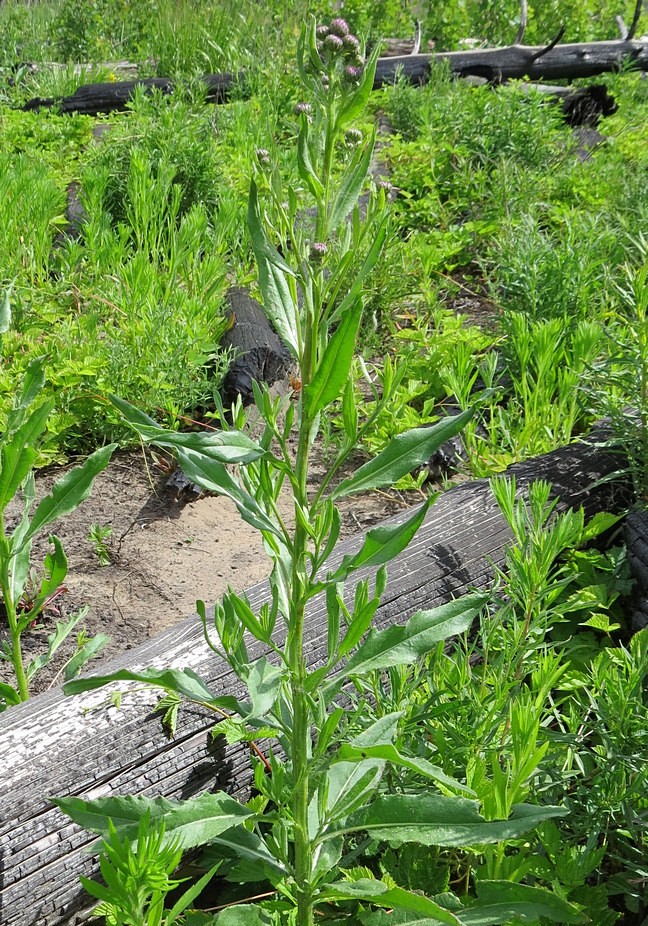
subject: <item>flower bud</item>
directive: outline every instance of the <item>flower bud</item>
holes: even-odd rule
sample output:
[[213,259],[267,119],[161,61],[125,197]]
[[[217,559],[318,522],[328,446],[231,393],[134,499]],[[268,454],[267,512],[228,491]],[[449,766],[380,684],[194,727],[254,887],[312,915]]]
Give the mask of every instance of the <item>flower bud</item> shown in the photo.
[[317,264],[321,263],[328,252],[328,244],[321,242],[315,242],[310,244],[309,253],[309,259],[312,263]]
[[352,85],[359,83],[362,73],[362,69],[354,65],[347,65],[343,71],[343,78],[345,82]]
[[341,38],[349,34],[349,27],[346,21],[341,18],[336,18],[331,21],[329,28],[331,34],[338,36]]
[[360,43],[358,39],[355,35],[349,34],[342,37],[344,51],[354,58],[360,56]]
[[257,148],[255,152],[258,164],[264,168],[270,166],[271,162],[270,154],[268,150],[263,148]]
[[306,102],[299,102],[294,106],[294,111],[295,115],[299,116],[304,115],[310,116],[312,113],[312,107],[310,103]]
[[344,137],[346,146],[350,148],[356,147],[361,144],[363,139],[363,135],[361,131],[357,129],[352,128],[347,130]]
[[332,57],[336,56],[343,48],[343,43],[340,37],[331,33],[322,41],[322,51]]
[[316,35],[318,39],[323,40],[329,33],[329,27],[323,24],[317,26],[316,31]]

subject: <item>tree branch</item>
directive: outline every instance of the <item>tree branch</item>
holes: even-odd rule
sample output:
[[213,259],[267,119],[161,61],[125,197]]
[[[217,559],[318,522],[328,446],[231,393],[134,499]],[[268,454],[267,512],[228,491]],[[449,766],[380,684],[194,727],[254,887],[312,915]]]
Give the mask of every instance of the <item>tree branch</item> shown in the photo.
[[547,46],[541,49],[532,56],[531,61],[535,62],[545,55],[558,45],[558,44],[563,37],[566,30],[566,25],[563,24],[555,37]]
[[522,42],[527,25],[528,19],[528,4],[527,0],[520,0],[520,22],[516,36],[514,40],[514,44],[521,44]]

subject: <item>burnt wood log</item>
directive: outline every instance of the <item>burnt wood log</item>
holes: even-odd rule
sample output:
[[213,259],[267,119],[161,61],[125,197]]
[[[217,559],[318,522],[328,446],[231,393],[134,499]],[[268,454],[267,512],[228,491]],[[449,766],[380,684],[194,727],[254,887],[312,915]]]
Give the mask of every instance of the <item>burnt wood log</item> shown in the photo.
[[[379,58],[374,83],[374,89],[393,83],[400,72],[411,83],[423,83],[428,79],[430,66],[435,62],[446,61],[453,75],[482,77],[490,82],[499,83],[506,80],[527,77],[533,80],[552,80],[594,76],[629,65],[642,70],[648,70],[648,39],[637,40],[560,44],[550,47],[514,45],[505,47],[430,54],[413,54]],[[59,98],[33,98],[23,106],[24,111],[56,106],[64,113],[95,115],[124,109],[138,86],[148,90],[157,89],[167,94],[174,89],[174,81],[169,78],[151,78],[126,81],[98,83],[81,86],[70,96]],[[244,72],[205,75],[202,79],[206,90],[206,101],[214,103],[223,103],[229,100],[233,89],[241,80]]]
[[232,348],[236,354],[225,377],[222,390],[223,403],[227,409],[239,395],[246,406],[253,401],[253,381],[271,386],[288,373],[291,365],[291,355],[272,327],[260,303],[251,296],[244,287],[231,287],[225,295],[229,311],[230,326],[220,341],[221,348]]
[[[1,926],[55,926],[78,923],[90,905],[78,882],[79,872],[92,877],[97,871],[97,859],[86,850],[95,840],[50,805],[49,796],[77,795],[86,797],[133,793],[184,799],[209,790],[222,789],[245,799],[250,785],[248,751],[245,745],[230,747],[210,737],[214,719],[195,706],[182,706],[175,737],[168,738],[154,709],[159,695],[153,692],[128,693],[136,686],[121,684],[121,707],[112,703],[107,689],[65,699],[59,688],[0,714],[0,922]],[[374,622],[378,628],[404,621],[419,609],[433,607],[476,587],[489,587],[495,565],[501,564],[510,534],[484,479],[450,489],[435,503],[411,546],[390,565],[390,581]],[[576,444],[510,468],[522,492],[531,480],[542,478],[552,483],[561,508],[582,505],[589,517],[599,510],[617,510],[625,501],[616,485],[600,480],[618,469],[618,457],[595,445]],[[94,673],[150,666],[192,667],[217,692],[242,695],[240,682],[207,648],[198,618],[191,618],[118,658],[95,668]],[[325,604],[321,596],[313,600],[307,614],[306,636],[308,665],[313,668],[325,658],[327,643]],[[269,598],[267,582],[249,589],[249,600],[255,609]],[[363,538],[356,537],[339,544],[334,560],[358,550]],[[260,656],[262,647],[256,646],[251,655]],[[407,511],[390,522],[407,518]]]
[[[149,92],[156,90],[169,95],[175,87],[175,82],[169,78],[148,78],[135,80],[95,83],[81,86],[70,96],[59,98],[32,98],[22,108],[27,111],[56,106],[62,113],[75,113],[87,115],[96,115],[125,109],[139,86]],[[207,103],[223,103],[228,101],[241,76],[228,73],[205,75],[202,79],[205,89]]]
[[626,544],[628,560],[635,583],[632,596],[632,629],[637,631],[648,627],[648,512],[644,508],[631,512],[624,523],[624,540]]
[[629,66],[642,70],[648,70],[648,40],[643,40],[560,44],[552,47],[513,45],[505,47],[382,58],[378,60],[374,85],[374,89],[393,83],[399,71],[411,83],[423,83],[428,79],[430,67],[433,63],[446,62],[452,74],[461,77],[473,76],[482,77],[495,84],[512,79],[528,78],[539,81],[590,77]]

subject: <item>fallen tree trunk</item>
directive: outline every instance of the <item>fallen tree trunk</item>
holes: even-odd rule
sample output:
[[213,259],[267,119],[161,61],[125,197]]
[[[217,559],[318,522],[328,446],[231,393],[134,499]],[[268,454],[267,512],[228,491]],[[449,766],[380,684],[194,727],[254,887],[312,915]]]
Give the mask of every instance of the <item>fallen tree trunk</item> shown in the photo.
[[432,63],[446,62],[452,74],[463,77],[476,76],[498,83],[509,79],[554,80],[590,77],[629,66],[642,70],[648,70],[648,40],[638,40],[561,44],[551,47],[512,45],[506,47],[431,54],[409,55],[379,59],[373,89],[392,83],[399,72],[413,84],[427,81]]
[[[120,685],[122,704],[117,708],[106,689],[66,699],[58,689],[39,696],[0,715],[0,766],[3,786],[0,801],[0,926],[58,926],[77,922],[76,915],[90,905],[78,882],[79,872],[92,877],[97,871],[96,858],[86,852],[95,839],[53,808],[48,797],[68,795],[91,796],[134,793],[186,798],[218,787],[245,799],[250,783],[248,751],[245,745],[229,747],[209,735],[215,718],[193,705],[181,709],[176,735],[170,740],[154,710],[159,695],[149,691],[128,695],[135,685]],[[390,582],[374,622],[378,628],[405,621],[414,611],[438,605],[475,587],[484,588],[491,584],[494,564],[501,564],[510,533],[484,479],[451,489],[434,504],[413,543],[390,565]],[[588,515],[620,507],[618,486],[600,481],[618,468],[618,458],[595,446],[576,444],[510,468],[521,491],[533,479],[551,480],[561,508],[582,505]],[[215,692],[242,695],[240,682],[206,647],[198,618],[191,618],[94,671],[101,672],[152,665],[190,667],[202,675]],[[327,643],[325,600],[314,598],[307,616],[307,656],[311,669],[325,658]],[[267,582],[248,590],[253,609],[269,598]],[[357,550],[363,539],[359,536],[338,545],[336,559]],[[407,512],[391,521],[407,518]],[[260,655],[259,645],[251,655]]]
[[[399,73],[412,83],[423,83],[428,79],[431,65],[436,62],[447,62],[452,74],[463,77],[476,76],[497,83],[511,79],[528,77],[533,80],[552,80],[594,76],[629,65],[648,71],[648,40],[628,40],[557,45],[553,48],[516,45],[506,47],[434,54],[413,54],[379,59],[374,82],[374,90],[393,83]],[[63,112],[96,115],[124,109],[139,86],[150,92],[155,89],[168,94],[174,89],[174,82],[168,78],[147,79],[91,84],[79,87],[71,96],[60,98],[33,98],[23,106],[24,111],[56,106]],[[241,72],[205,75],[202,79],[206,89],[206,101],[214,103],[223,103],[229,101],[233,89],[245,75]]]
[[[80,86],[72,95],[60,98],[32,98],[22,108],[27,111],[56,106],[62,113],[76,113],[86,115],[95,115],[123,110],[132,99],[138,87],[150,92],[157,90],[165,94],[171,94],[175,85],[171,78],[148,78],[133,80],[97,83]],[[230,99],[232,91],[242,76],[228,73],[205,75],[202,79],[206,92],[206,102],[223,103]]]

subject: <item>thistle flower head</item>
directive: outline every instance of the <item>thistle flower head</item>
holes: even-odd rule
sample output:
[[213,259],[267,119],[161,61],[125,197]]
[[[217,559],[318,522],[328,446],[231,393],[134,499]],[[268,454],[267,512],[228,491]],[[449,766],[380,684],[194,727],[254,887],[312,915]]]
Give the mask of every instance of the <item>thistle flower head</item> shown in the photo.
[[329,30],[331,34],[338,36],[342,38],[350,33],[349,24],[342,18],[334,18],[329,25]]
[[361,131],[357,129],[352,128],[347,130],[344,137],[346,146],[350,148],[356,147],[361,144],[363,139],[363,135]]
[[313,264],[321,263],[328,251],[328,245],[323,242],[314,242],[310,244],[309,253],[309,259]]
[[355,65],[347,65],[343,71],[343,77],[345,81],[350,84],[357,84],[359,81],[362,74],[362,69]]
[[347,34],[342,39],[345,52],[352,57],[355,58],[360,56],[360,43],[357,37],[351,34]]
[[316,31],[316,35],[318,39],[323,40],[329,33],[329,27],[323,24],[317,26]]
[[312,107],[310,103],[306,102],[299,102],[294,106],[294,111],[295,115],[299,116],[304,115],[310,116],[312,113]]
[[326,36],[322,43],[322,50],[332,56],[336,56],[343,48],[343,40],[337,35],[331,33]]
[[268,150],[263,148],[257,148],[255,152],[258,164],[262,167],[268,167],[271,163],[271,159],[270,154]]

